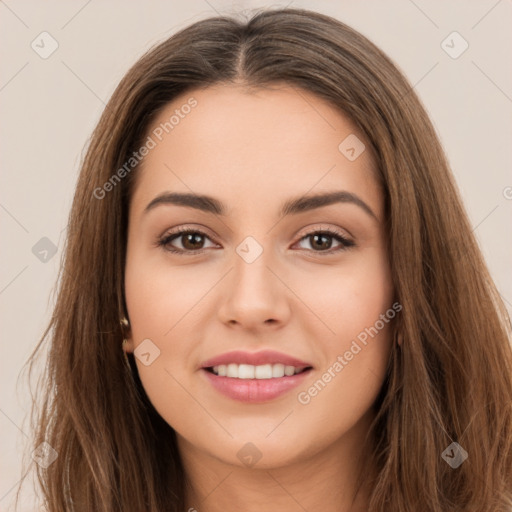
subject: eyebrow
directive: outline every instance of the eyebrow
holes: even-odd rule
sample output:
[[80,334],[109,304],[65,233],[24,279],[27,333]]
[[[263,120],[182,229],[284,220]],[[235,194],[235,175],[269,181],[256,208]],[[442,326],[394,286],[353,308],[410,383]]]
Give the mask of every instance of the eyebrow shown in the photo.
[[[337,203],[346,203],[353,204],[359,207],[375,220],[378,221],[377,217],[370,207],[359,197],[355,194],[347,191],[335,191],[327,193],[321,193],[289,199],[282,205],[281,209],[280,216],[284,216],[301,213]],[[177,193],[165,192],[152,200],[145,208],[144,213],[146,213],[160,205],[167,205],[169,204],[193,208],[202,211],[222,216],[226,215],[227,207],[220,201],[210,196],[190,193]]]

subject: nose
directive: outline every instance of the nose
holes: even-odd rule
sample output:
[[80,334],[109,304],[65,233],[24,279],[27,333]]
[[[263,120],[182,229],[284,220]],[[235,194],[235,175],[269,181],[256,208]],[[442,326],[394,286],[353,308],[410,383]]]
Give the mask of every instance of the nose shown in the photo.
[[234,250],[233,257],[233,268],[226,277],[222,286],[221,303],[218,310],[218,317],[225,325],[235,325],[248,330],[256,330],[260,328],[269,328],[278,329],[287,323],[290,316],[290,298],[294,295],[286,285],[286,280],[276,268],[270,249],[264,249],[262,253],[253,261],[245,259]]

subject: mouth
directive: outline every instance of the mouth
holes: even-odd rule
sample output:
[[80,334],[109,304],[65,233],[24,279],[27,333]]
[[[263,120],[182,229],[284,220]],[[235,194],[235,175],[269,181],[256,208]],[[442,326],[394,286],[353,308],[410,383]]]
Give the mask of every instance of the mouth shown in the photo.
[[271,350],[264,350],[258,352],[236,351],[225,353],[203,362],[199,369],[207,385],[212,387],[217,392],[230,399],[249,404],[269,402],[282,396],[303,382],[314,369],[311,364],[284,353]]
[[203,368],[207,371],[217,376],[246,380],[250,379],[259,380],[278,379],[292,376],[306,372],[313,368],[310,366],[300,366],[286,365],[279,363],[258,365],[230,363]]
[[[211,361],[224,364],[206,364],[201,367],[201,373],[205,378],[206,383],[223,396],[236,401],[248,404],[259,404],[272,401],[282,396],[301,384],[314,369],[311,365],[292,358],[280,357],[283,362],[273,363],[264,361],[270,357],[268,353],[262,358],[262,353],[255,355],[245,354],[237,358],[246,361],[250,358],[264,364],[249,364],[245,362],[237,363],[231,362],[224,356]],[[287,362],[296,364],[283,364]]]

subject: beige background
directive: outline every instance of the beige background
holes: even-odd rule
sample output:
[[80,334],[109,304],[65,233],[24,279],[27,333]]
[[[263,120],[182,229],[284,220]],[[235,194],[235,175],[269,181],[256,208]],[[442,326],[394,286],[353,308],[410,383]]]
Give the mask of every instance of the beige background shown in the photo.
[[[61,256],[66,223],[83,148],[109,96],[130,65],[152,45],[193,22],[218,13],[223,14],[265,6],[305,7],[332,15],[359,30],[387,52],[408,77],[430,113],[450,161],[484,255],[503,298],[512,311],[512,240],[511,235],[512,206],[511,145],[512,137],[511,0],[452,1],[399,0],[389,1],[298,1],[278,3],[255,1],[195,0],[183,1],[26,1],[0,0],[0,51],[1,164],[0,215],[1,231],[0,300],[2,333],[0,417],[0,511],[13,510],[14,487],[20,478],[23,447],[31,436],[27,416],[31,402],[24,379],[16,383],[21,368],[49,319],[52,290]],[[454,30],[460,33],[470,46],[457,60],[450,57],[440,45]],[[53,54],[44,60],[31,47],[32,40],[38,43],[42,31],[47,31],[60,45]],[[57,253],[44,264],[31,250],[45,236],[57,247]],[[36,510],[28,486],[21,510]]]

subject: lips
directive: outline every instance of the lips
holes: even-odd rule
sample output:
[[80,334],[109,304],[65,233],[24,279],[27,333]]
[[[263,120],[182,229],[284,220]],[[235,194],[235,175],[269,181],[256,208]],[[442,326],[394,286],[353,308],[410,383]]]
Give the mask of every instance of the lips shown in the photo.
[[200,367],[201,372],[214,389],[231,399],[247,403],[261,403],[273,400],[300,384],[313,368],[311,364],[288,355],[273,351],[263,351],[255,353],[234,351],[210,359],[202,363]]

